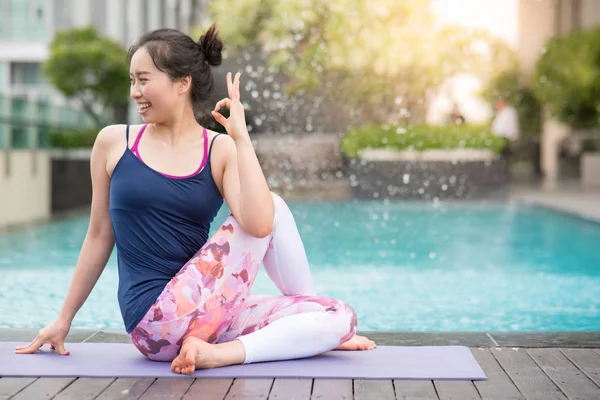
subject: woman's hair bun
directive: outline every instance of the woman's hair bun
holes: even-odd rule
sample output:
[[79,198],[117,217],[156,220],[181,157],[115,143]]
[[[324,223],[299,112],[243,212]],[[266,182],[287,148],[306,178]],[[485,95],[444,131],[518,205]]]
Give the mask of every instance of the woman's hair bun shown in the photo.
[[210,65],[215,67],[221,65],[222,59],[222,54],[223,44],[218,34],[216,25],[213,23],[205,34],[201,36],[198,43],[204,56],[204,60]]

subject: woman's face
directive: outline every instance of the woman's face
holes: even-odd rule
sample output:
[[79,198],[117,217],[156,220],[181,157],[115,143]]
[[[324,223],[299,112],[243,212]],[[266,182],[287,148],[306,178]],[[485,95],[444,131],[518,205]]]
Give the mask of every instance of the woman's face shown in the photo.
[[157,69],[153,61],[146,48],[142,47],[133,54],[130,64],[130,97],[136,102],[139,113],[145,123],[159,123],[167,121],[173,118],[180,103],[185,97],[180,94],[181,85],[179,82],[173,80],[165,73]]

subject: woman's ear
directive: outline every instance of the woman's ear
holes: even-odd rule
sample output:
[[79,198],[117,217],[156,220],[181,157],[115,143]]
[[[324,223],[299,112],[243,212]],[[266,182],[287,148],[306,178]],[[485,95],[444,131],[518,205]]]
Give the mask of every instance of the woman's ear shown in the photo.
[[192,82],[192,78],[191,76],[187,76],[179,79],[179,94],[182,94],[190,90]]

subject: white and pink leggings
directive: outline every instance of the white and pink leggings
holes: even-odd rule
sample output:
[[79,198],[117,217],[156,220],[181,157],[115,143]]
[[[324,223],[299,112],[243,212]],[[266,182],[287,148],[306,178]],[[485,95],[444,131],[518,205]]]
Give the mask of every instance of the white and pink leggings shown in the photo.
[[[333,349],[353,336],[357,326],[356,314],[348,304],[335,299],[316,296],[304,248],[292,214],[283,200],[274,193],[275,217],[273,233],[264,238],[251,237],[240,228],[234,217],[230,215],[219,229],[167,285],[155,303],[130,335],[135,346],[148,358],[161,361],[171,361],[177,356],[184,338],[191,335],[211,343],[220,343],[238,339],[244,345],[246,356],[245,363],[301,358],[316,355]],[[250,290],[262,262],[266,271],[281,292],[282,296],[249,295]]]

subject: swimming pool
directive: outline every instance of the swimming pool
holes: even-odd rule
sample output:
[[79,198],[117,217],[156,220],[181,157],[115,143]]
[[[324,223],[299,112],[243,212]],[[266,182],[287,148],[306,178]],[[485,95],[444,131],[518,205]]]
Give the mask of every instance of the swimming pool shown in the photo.
[[[339,298],[351,304],[359,316],[359,329],[378,331],[600,331],[600,225],[556,212],[518,203],[480,204],[470,203],[414,203],[378,202],[289,202],[303,238],[319,294]],[[42,327],[58,314],[72,274],[87,227],[87,215],[0,234],[0,327]],[[116,298],[117,276],[115,253],[91,295],[73,322],[73,327],[105,329],[123,329]],[[277,290],[262,270],[253,289],[253,293],[278,294]],[[224,207],[217,217],[215,224],[222,222],[229,211]]]

